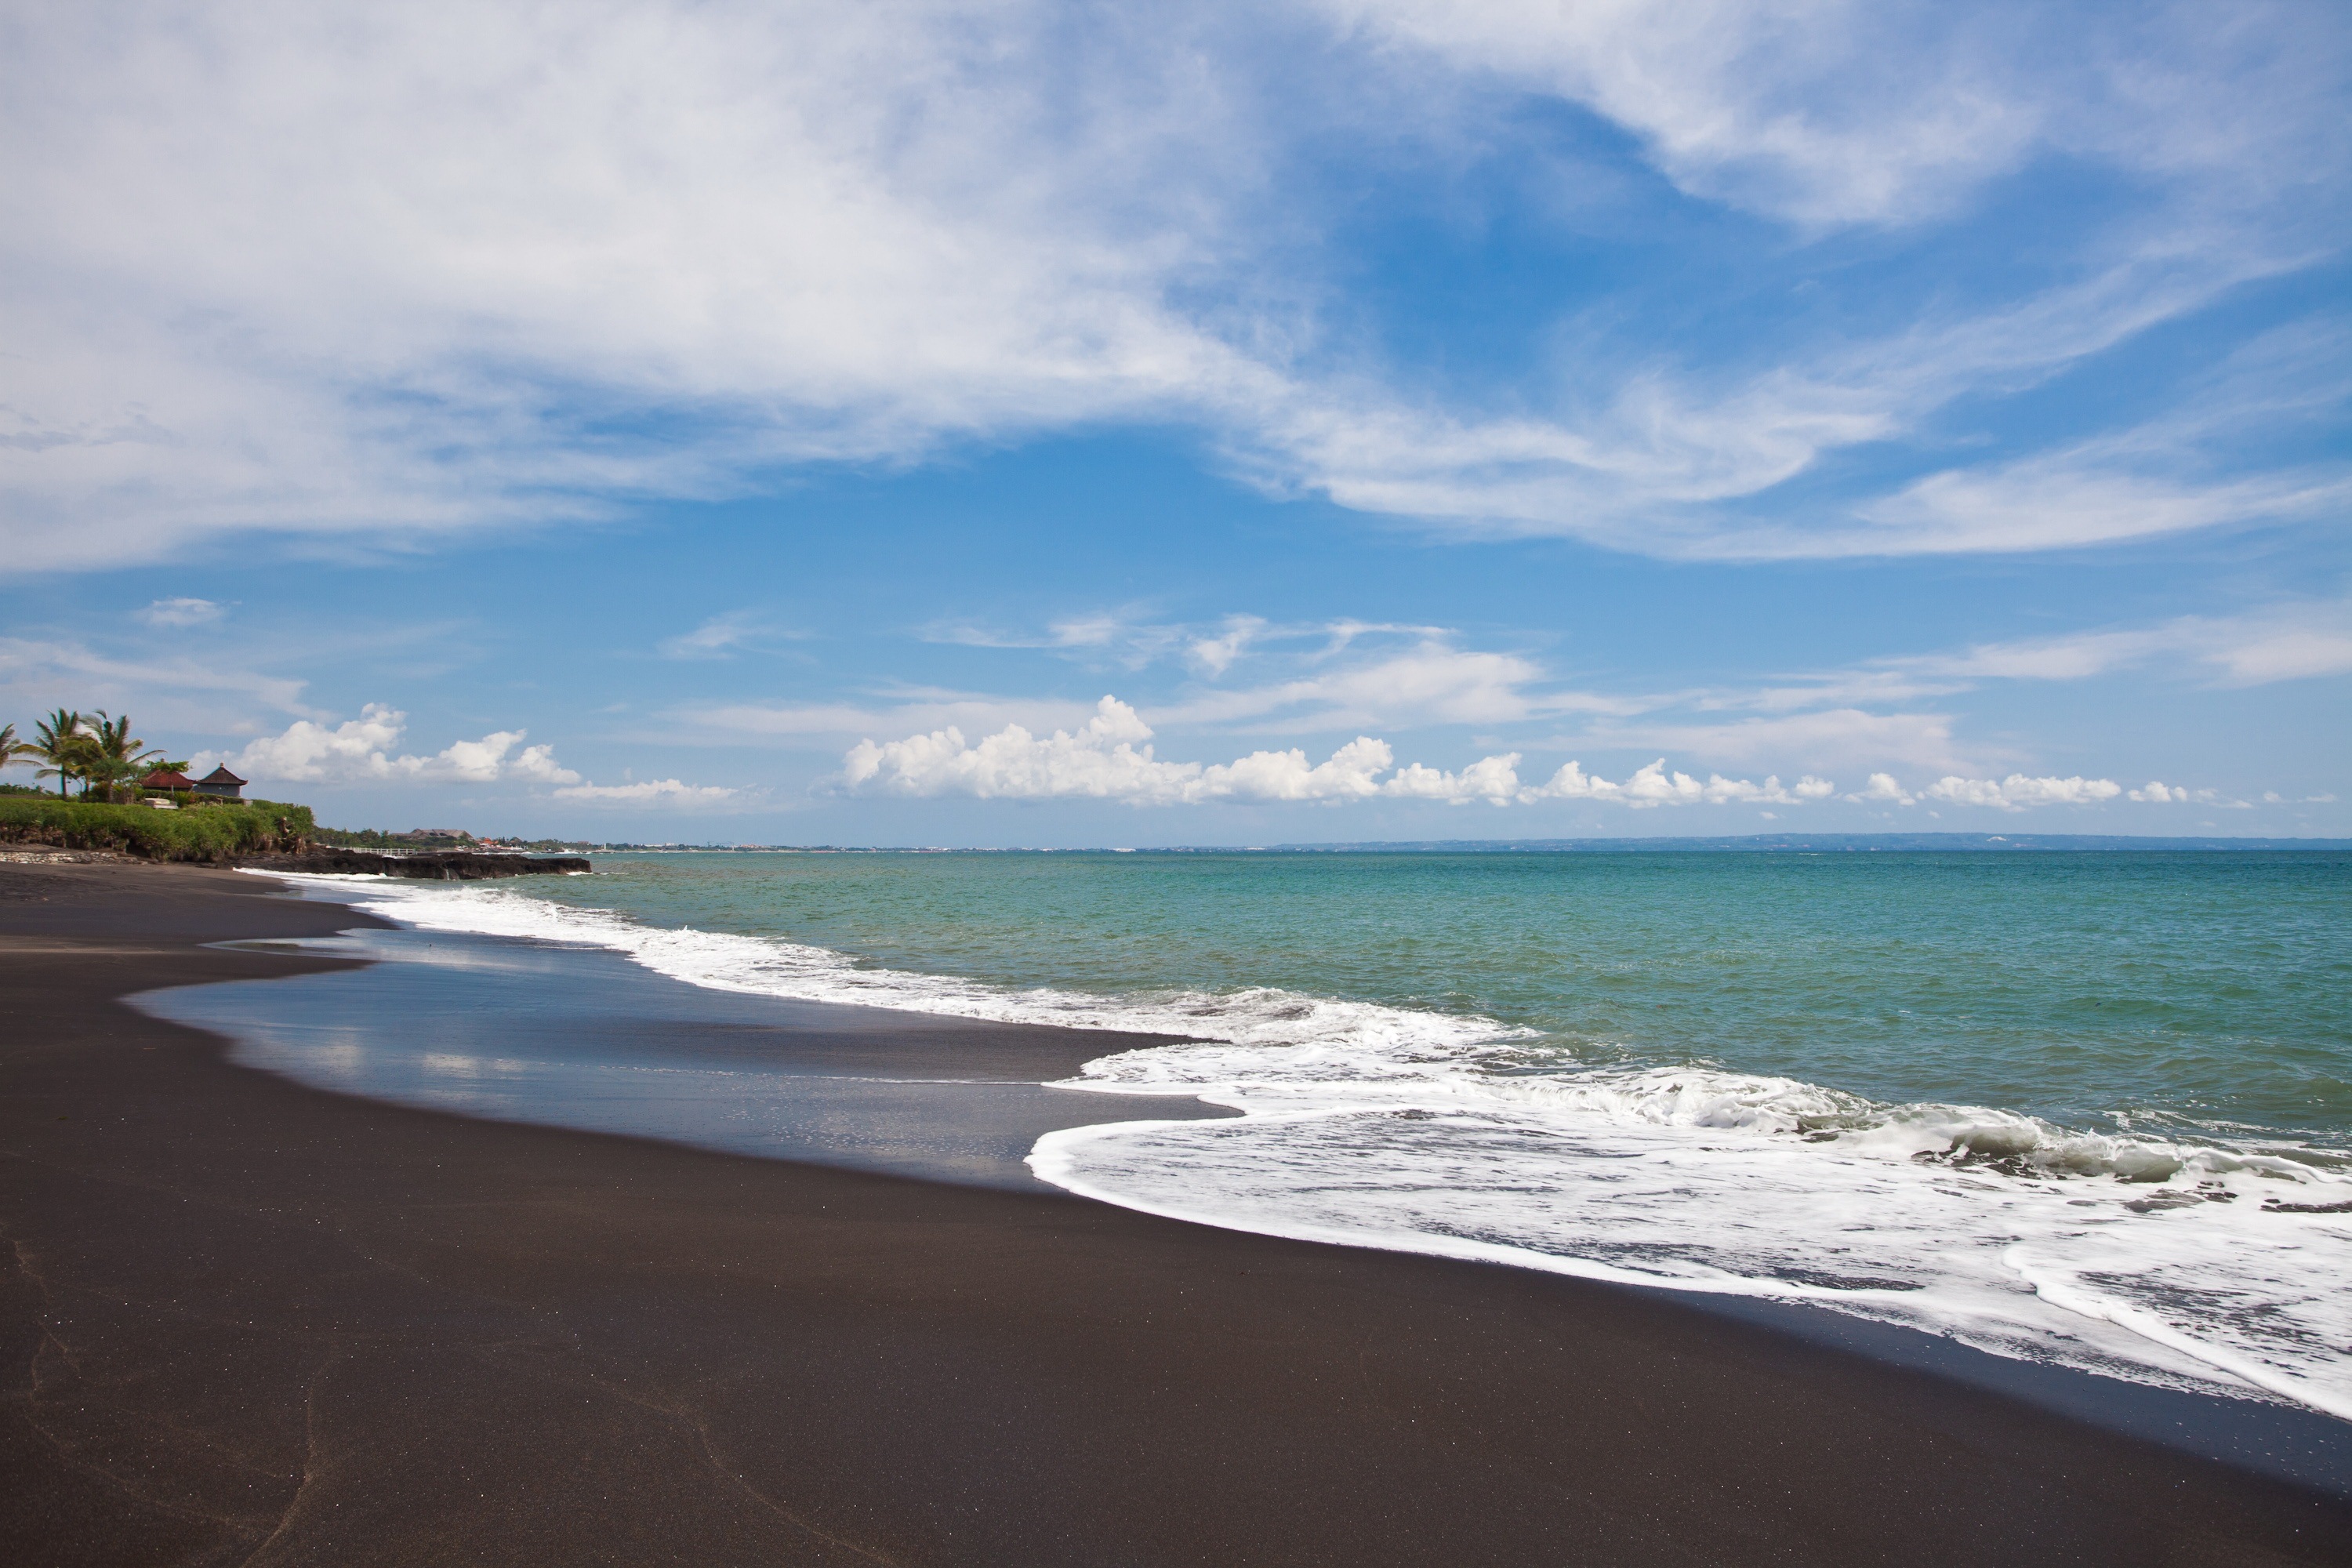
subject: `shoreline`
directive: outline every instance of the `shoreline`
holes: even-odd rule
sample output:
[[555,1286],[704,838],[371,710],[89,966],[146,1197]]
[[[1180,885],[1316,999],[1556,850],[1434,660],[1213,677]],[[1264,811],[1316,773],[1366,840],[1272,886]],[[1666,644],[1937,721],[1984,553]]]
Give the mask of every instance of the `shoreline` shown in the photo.
[[[229,1060],[331,1092],[499,1121],[656,1138],[688,1146],[1023,1191],[1059,1192],[1033,1174],[1025,1159],[1043,1134],[1111,1121],[1231,1119],[1239,1113],[1186,1096],[1129,1096],[1055,1088],[1091,1054],[1173,1043],[1173,1037],[1069,1030],[718,991],[660,975],[618,952],[475,934],[397,929],[306,946],[366,964],[318,976],[158,990],[125,998],[138,1011],[231,1039]],[[328,907],[348,907],[311,888],[304,895]]]
[[0,942],[16,1026],[3,1046],[6,1225],[17,1258],[0,1312],[11,1349],[5,1528],[47,1557],[197,1562],[255,1551],[347,1560],[965,1562],[1967,1561],[2023,1550],[2326,1562],[2352,1552],[2352,1505],[2054,1415],[2028,1403],[1647,1293],[1501,1268],[1216,1231],[1061,1195],[963,1188],[352,1100],[228,1064],[217,1037],[143,1017],[115,1000],[135,990],[342,968],[339,961],[198,944],[322,934],[374,921],[236,874],[136,866],[0,867]]

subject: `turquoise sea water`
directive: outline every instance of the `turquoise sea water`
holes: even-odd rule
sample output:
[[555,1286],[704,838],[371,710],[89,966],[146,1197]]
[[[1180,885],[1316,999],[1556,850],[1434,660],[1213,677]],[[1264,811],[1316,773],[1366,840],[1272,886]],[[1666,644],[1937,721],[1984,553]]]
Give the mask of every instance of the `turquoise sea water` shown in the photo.
[[808,942],[879,967],[1110,995],[1265,988],[1494,1021],[1535,1033],[1525,1044],[1582,1063],[1710,1064],[1830,1085],[1883,1101],[1965,1100],[2101,1130],[2157,1125],[2285,1133],[2327,1146],[2352,1147],[2352,856],[2335,854],[1054,854],[600,856],[598,876],[531,888],[534,898],[622,911],[649,923]]
[[1950,1335],[1990,1351],[2148,1381],[2290,1401],[2352,1415],[2352,856],[2335,853],[1238,853],[698,854],[599,857],[594,875],[497,885],[373,883],[352,896],[407,926],[612,950],[671,978],[725,992],[1174,1036],[1176,1044],[1107,1051],[1066,1088],[1208,1100],[1239,1117],[1138,1121],[1133,1099],[1103,1100],[1103,1123],[1043,1134],[1027,1159],[1039,1178],[1099,1200],[1237,1229],[1472,1258],[1691,1291],[1790,1299]]

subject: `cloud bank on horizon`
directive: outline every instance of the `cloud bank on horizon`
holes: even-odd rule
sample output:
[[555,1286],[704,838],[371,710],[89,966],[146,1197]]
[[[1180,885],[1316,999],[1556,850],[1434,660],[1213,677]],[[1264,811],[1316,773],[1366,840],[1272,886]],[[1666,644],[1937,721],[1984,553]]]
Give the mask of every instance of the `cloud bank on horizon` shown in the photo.
[[[1079,797],[1138,805],[1194,805],[1219,801],[1339,804],[1383,798],[1505,806],[1554,801],[1593,801],[1640,809],[1701,805],[1800,805],[1837,796],[1835,784],[1809,774],[1784,787],[1778,775],[1757,781],[1710,774],[1704,782],[1655,759],[1618,782],[1587,773],[1577,760],[1565,763],[1542,783],[1522,783],[1519,752],[1486,756],[1455,773],[1412,763],[1399,768],[1388,742],[1360,735],[1316,764],[1302,749],[1255,752],[1227,763],[1174,763],[1154,755],[1153,729],[1127,703],[1105,695],[1085,725],[1040,737],[1014,723],[974,743],[954,727],[887,742],[861,741],[845,756],[840,781],[845,789],[913,796],[967,795],[977,799],[1049,800]],[[2015,812],[2035,805],[2104,804],[2127,793],[2113,780],[2012,774],[2001,781],[1945,775],[1913,795],[1882,772],[1845,800],[1913,805],[1922,800]],[[2216,792],[2188,790],[2153,781],[2128,795],[2134,802],[2216,804]]]
[[[2098,6],[1623,0],[1588,5],[1351,0],[1148,12],[1084,5],[639,4],[569,13],[518,4],[257,5],[203,12],[132,1],[21,11],[0,76],[0,132],[23,149],[4,188],[0,471],[10,570],[60,570],[173,556],[237,532],[401,537],[614,514],[637,499],[746,494],[782,465],[919,458],[947,447],[1124,421],[1190,423],[1255,483],[1474,537],[1554,533],[1670,558],[1780,558],[2044,550],[2342,514],[2352,469],[2326,437],[2347,391],[2340,300],[2084,422],[1955,447],[1952,411],[2018,403],[2110,350],[2335,252],[2344,221],[2346,28],[2322,7]],[[1529,262],[1618,279],[1597,298],[1565,287],[1533,300],[1522,348],[1433,362],[1381,302],[1381,268],[1414,237],[1380,229],[1355,194],[1372,182],[1447,245],[1447,194],[1507,177],[1538,212]],[[1622,267],[1669,232],[1674,259],[1646,284]],[[1988,266],[1981,237],[2028,224],[2034,241]],[[2095,199],[2031,199],[2053,181]]]

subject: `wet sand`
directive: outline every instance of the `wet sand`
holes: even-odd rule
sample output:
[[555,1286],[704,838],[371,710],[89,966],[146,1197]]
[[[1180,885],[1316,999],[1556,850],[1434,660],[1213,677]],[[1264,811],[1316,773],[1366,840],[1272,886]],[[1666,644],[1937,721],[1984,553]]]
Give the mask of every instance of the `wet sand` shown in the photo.
[[[316,972],[334,960],[199,942],[317,935],[366,922],[346,909],[277,897],[261,879],[181,868],[0,866],[0,1213],[14,1255],[0,1297],[7,1394],[0,1422],[0,1539],[25,1563],[1975,1563],[2024,1559],[2255,1563],[2352,1561],[2352,1504],[2088,1426],[1996,1394],[1648,1294],[1521,1271],[1286,1242],[1176,1224],[1058,1195],[937,1184],[389,1105],[321,1091],[227,1062],[221,1039],[129,1009],[120,996],[163,986]],[[973,1026],[972,1059],[1099,1055],[1093,1038]]]
[[1074,1044],[1097,1054],[1171,1043],[1174,1037],[990,1025],[960,1018],[724,992],[669,979],[612,952],[447,932],[369,931],[292,946],[372,960],[365,967],[308,976],[178,987],[133,996],[140,1011],[232,1038],[231,1059],[336,1091],[483,1117],[647,1137],[731,1152],[1034,1192],[1059,1192],[1032,1174],[1024,1160],[1045,1132],[1098,1122],[1229,1117],[1238,1113],[1185,1096],[1146,1097],[1044,1087],[1075,1071]]

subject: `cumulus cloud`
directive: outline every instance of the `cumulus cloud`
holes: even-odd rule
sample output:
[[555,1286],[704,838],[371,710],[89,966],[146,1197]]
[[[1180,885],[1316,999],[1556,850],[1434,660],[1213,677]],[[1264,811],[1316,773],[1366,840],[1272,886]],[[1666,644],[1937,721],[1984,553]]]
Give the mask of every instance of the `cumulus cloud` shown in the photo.
[[1154,731],[1131,707],[1106,695],[1087,723],[1042,737],[1013,724],[973,744],[955,727],[887,742],[863,740],[845,756],[842,781],[849,790],[919,796],[954,795],[1008,799],[1095,798],[1139,805],[1185,805],[1216,801],[1334,803],[1383,798],[1502,805],[1553,800],[1589,800],[1643,806],[1698,804],[1798,804],[1831,796],[1834,785],[1809,776],[1785,788],[1776,775],[1760,783],[1713,775],[1702,782],[1654,762],[1621,784],[1587,774],[1571,762],[1541,785],[1523,785],[1517,774],[1518,752],[1488,756],[1455,772],[1412,763],[1398,769],[1389,742],[1361,735],[1315,763],[1303,749],[1256,752],[1230,763],[1212,764],[1160,759],[1151,743]]
[[1385,742],[1360,737],[1318,765],[1309,763],[1303,751],[1262,752],[1217,766],[1159,760],[1150,743],[1153,731],[1129,706],[1106,695],[1086,724],[1040,738],[1015,723],[971,745],[955,727],[887,743],[861,741],[845,758],[844,777],[849,789],[915,795],[967,795],[983,798],[1044,799],[1076,796],[1160,805],[1224,799],[1297,801],[1365,798],[1380,793],[1373,776],[1391,766],[1392,755]]
[[1516,770],[1521,757],[1517,752],[1487,757],[1456,773],[1441,771],[1416,763],[1402,768],[1381,787],[1382,795],[1397,798],[1438,800],[1458,805],[1477,799],[1500,807],[1524,797]]
[[527,736],[524,731],[497,731],[474,741],[459,741],[432,755],[394,754],[405,730],[406,715],[383,704],[368,704],[360,717],[333,727],[308,720],[296,721],[279,735],[258,738],[226,761],[233,770],[252,778],[309,783],[343,783],[400,779],[486,784],[505,778],[551,784],[576,784],[581,775],[559,765],[548,745],[520,747]]
[[[1873,773],[1863,788],[1842,796],[1857,804],[1885,804],[1910,806],[1923,801],[2015,811],[2039,806],[2096,805],[2121,797],[2138,804],[2244,806],[2247,803],[2228,801],[2215,789],[2168,785],[2158,780],[2127,791],[2111,780],[2050,776],[2035,777],[2014,773],[1999,780],[1947,775],[1914,794],[1886,773]],[[2265,797],[2275,804],[2277,795]]]
[[430,756],[398,752],[406,726],[407,715],[384,704],[368,704],[358,718],[334,725],[307,720],[295,722],[280,734],[256,739],[234,755],[200,752],[194,765],[206,768],[216,759],[252,779],[331,784],[397,782],[474,784],[510,783],[547,787],[557,799],[614,805],[703,807],[739,800],[745,792],[724,786],[688,784],[677,779],[596,785],[558,762],[550,744],[526,745],[524,730],[496,731],[477,740],[460,741]]
[[1919,792],[1919,799],[1945,802],[1958,805],[1986,806],[2011,812],[2043,805],[2095,804],[2113,799],[2123,793],[2120,785],[2110,780],[2050,776],[2035,777],[2014,773],[1999,781],[1947,776]]
[[2129,790],[2126,798],[2137,803],[2212,805],[2223,803],[2220,792],[2210,788],[2193,789],[2178,785],[2168,785],[2159,781],[2151,781],[2141,787]]
[[1886,803],[1908,806],[1914,804],[1915,798],[1889,773],[1883,772],[1871,773],[1863,789],[1845,795],[1846,800],[1863,804]]
[[1712,774],[1704,782],[1680,771],[1669,772],[1663,757],[1641,768],[1621,783],[1586,773],[1579,763],[1571,761],[1560,767],[1546,784],[1523,793],[1523,799],[1584,799],[1622,804],[1635,808],[1702,804],[1765,804],[1795,805],[1826,798],[1834,794],[1834,784],[1808,775],[1784,789],[1778,776],[1769,776],[1762,783]]

